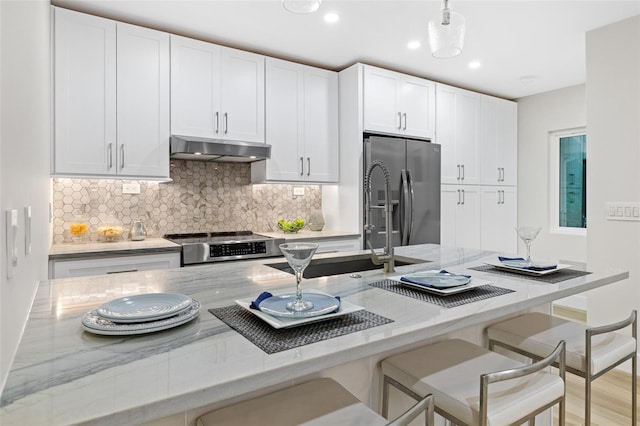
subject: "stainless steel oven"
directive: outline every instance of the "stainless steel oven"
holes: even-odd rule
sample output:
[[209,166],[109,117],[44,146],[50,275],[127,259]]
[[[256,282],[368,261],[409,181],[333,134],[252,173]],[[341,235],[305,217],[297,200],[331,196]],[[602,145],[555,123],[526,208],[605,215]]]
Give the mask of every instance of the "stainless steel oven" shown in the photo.
[[214,262],[228,261],[280,256],[282,255],[278,246],[286,241],[282,238],[274,238],[254,233],[250,231],[240,231],[236,232],[209,232],[182,234],[168,234],[163,237],[182,246],[181,265],[184,266]]

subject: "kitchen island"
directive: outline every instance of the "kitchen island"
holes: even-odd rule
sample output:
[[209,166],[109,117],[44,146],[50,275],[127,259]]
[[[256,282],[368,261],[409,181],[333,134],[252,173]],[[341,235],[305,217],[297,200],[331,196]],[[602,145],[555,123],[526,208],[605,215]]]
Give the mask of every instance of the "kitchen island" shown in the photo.
[[[266,265],[283,260],[278,258],[112,275],[43,281],[39,286],[26,327],[2,395],[0,421],[2,425],[91,423],[96,424],[191,424],[199,414],[258,393],[285,387],[314,376],[334,374],[337,379],[361,384],[347,386],[366,402],[374,401],[377,390],[377,362],[384,357],[457,332],[466,333],[477,341],[483,325],[529,310],[547,306],[554,300],[627,279],[628,272],[614,269],[591,270],[588,265],[575,265],[573,269],[591,272],[556,284],[471,269],[497,257],[493,252],[426,245],[396,248],[396,254],[430,262],[397,267],[396,274],[385,275],[379,270],[304,280],[302,289],[316,289],[336,295],[392,322],[348,334],[274,353],[268,354],[206,310],[234,305],[234,300],[256,296],[266,290],[278,292],[295,290],[293,276]],[[136,336],[101,336],[82,331],[82,315],[110,300],[128,295],[151,292],[175,292],[189,295],[201,303],[202,309],[198,318],[182,326],[152,334]],[[455,307],[446,308],[370,285],[390,277],[425,269],[446,269],[451,272],[468,274],[512,292]],[[367,366],[363,368],[340,369],[345,365]]]

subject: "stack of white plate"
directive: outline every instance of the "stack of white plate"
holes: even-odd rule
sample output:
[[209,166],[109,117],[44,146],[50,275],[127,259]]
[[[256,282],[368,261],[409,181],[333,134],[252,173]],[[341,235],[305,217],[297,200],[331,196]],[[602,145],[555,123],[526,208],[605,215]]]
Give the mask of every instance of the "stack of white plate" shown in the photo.
[[148,293],[119,298],[106,303],[96,309],[85,314],[82,319],[83,328],[92,333],[106,335],[127,335],[144,334],[172,328],[190,321],[199,315],[200,303],[186,295],[174,293]]

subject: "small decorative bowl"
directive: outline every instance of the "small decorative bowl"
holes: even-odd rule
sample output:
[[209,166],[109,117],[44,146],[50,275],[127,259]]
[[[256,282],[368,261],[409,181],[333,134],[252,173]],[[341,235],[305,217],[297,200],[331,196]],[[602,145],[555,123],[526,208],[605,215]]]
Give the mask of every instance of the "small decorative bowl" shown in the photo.
[[296,233],[300,230],[305,226],[305,221],[299,218],[293,221],[287,221],[280,219],[277,223],[279,229],[286,233]]

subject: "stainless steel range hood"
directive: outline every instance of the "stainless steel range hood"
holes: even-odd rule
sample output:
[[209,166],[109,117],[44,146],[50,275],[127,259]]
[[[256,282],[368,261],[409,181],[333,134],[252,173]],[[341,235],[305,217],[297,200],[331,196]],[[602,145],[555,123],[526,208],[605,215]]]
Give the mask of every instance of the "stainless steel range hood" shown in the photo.
[[177,135],[172,135],[171,138],[170,148],[171,158],[176,159],[206,161],[229,162],[253,162],[263,160],[270,158],[271,146],[267,144],[250,142],[236,141]]

